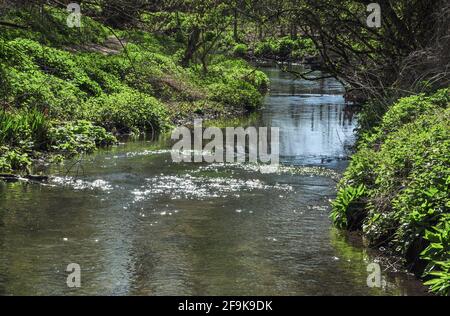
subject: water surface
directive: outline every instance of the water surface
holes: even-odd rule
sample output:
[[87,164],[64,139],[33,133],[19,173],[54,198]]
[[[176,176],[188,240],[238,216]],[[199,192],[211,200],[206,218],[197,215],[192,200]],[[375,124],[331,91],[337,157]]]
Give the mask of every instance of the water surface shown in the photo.
[[[347,164],[348,147],[354,142],[355,119],[345,106],[340,85],[331,79],[318,82],[293,81],[289,76],[273,68],[267,68],[271,81],[271,91],[254,125],[280,127],[282,165],[277,172],[261,173],[259,166],[247,164],[172,164],[168,144],[163,140],[154,142],[144,140],[132,142],[86,157],[79,163],[66,163],[63,167],[51,169],[53,177],[49,185],[14,183],[0,183],[0,295],[42,294],[154,295],[409,295],[424,293],[418,283],[406,275],[383,273],[387,281],[380,290],[367,287],[367,265],[374,257],[360,247],[352,246],[332,228],[329,218],[329,199],[333,197],[339,174]],[[71,263],[80,263],[82,284],[80,289],[69,289],[66,284],[66,266]]]

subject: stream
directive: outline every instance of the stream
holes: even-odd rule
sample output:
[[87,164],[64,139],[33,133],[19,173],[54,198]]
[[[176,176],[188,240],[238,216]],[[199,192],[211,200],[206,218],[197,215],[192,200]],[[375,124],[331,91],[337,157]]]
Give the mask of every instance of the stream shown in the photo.
[[[265,100],[265,106],[245,124],[280,127],[280,169],[269,173],[261,173],[258,166],[246,163],[239,164],[173,163],[170,154],[170,144],[165,136],[153,141],[146,139],[128,142],[83,158],[81,162],[67,162],[62,166],[50,166],[51,181],[45,185],[26,183],[0,183],[0,295],[317,295],[421,295],[426,290],[410,275],[382,270],[383,286],[371,288],[367,284],[367,267],[378,255],[365,249],[359,240],[333,230],[329,215],[329,200],[334,197],[336,182],[348,163],[349,150],[355,139],[356,118],[345,106],[342,86],[333,79],[311,82],[296,80],[276,68],[262,68],[271,78],[271,90]],[[68,288],[66,266],[75,262],[81,266],[81,288]]]

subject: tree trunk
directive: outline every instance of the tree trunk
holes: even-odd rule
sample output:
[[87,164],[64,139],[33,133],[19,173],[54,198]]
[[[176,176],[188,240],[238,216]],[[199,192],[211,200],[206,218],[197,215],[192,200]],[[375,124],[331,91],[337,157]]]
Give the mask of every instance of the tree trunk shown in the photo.
[[189,67],[191,61],[198,47],[198,43],[200,36],[200,30],[198,26],[195,26],[190,34],[186,50],[183,58],[181,62],[182,66],[185,67]]
[[297,26],[295,23],[292,23],[291,26],[291,38],[292,40],[296,40],[298,39],[298,35]]
[[234,15],[233,28],[234,40],[237,42],[241,41],[239,40],[238,25],[238,11],[236,6],[234,9]]

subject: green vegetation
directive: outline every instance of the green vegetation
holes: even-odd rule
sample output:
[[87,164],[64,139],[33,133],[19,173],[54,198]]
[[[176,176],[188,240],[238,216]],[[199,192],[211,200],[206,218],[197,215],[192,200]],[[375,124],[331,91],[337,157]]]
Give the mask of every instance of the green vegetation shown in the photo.
[[295,74],[298,78],[319,79],[334,77],[345,84],[347,100],[363,104],[359,119],[360,129],[357,150],[339,186],[337,198],[333,203],[332,219],[340,229],[360,230],[372,247],[385,247],[403,258],[407,266],[425,279],[433,292],[445,295],[449,293],[449,212],[450,160],[449,91],[450,73],[449,20],[450,5],[448,1],[408,0],[381,1],[382,25],[378,29],[367,26],[367,3],[363,1],[299,0],[280,1],[206,0],[198,1],[101,0],[83,2],[82,28],[67,28],[66,23],[67,11],[62,1],[51,5],[26,1],[0,3],[0,38],[0,172],[28,171],[33,159],[49,158],[57,160],[113,144],[116,134],[164,131],[172,125],[191,121],[193,117],[214,118],[234,117],[257,109],[268,86],[268,78],[241,59],[251,57],[288,61],[315,60],[314,70],[322,69],[322,75],[309,69]]
[[312,40],[308,38],[301,38],[293,39],[290,37],[283,37],[279,38],[269,38],[257,43],[254,49],[254,53],[256,57],[263,58],[278,59],[282,61],[301,61],[304,57],[311,56],[316,56],[318,52],[317,51]]
[[448,213],[450,208],[450,96],[448,88],[429,96],[422,94],[401,99],[387,112],[378,126],[362,134],[357,151],[339,186],[338,196],[333,205],[332,217],[337,226],[344,229],[361,230],[371,246],[384,246],[405,259],[405,263],[420,275],[425,270],[424,276],[434,293],[449,295],[450,259],[449,232],[450,218]]
[[189,67],[181,67],[183,44],[176,41],[176,37],[162,36],[132,28],[126,30],[114,29],[83,16],[83,29],[71,29],[66,26],[66,12],[53,7],[45,6],[45,19],[34,10],[10,10],[4,18],[10,23],[29,26],[26,30],[21,28],[0,28],[0,56],[2,108],[0,120],[0,172],[29,171],[32,160],[48,157],[52,160],[60,160],[77,154],[91,152],[98,146],[108,146],[115,143],[114,135],[147,132],[157,133],[166,130],[174,124],[186,122],[196,116],[207,118],[241,115],[259,107],[268,85],[268,78],[244,61],[229,54],[210,54],[206,73],[204,64],[191,63]]
[[425,271],[425,276],[431,279],[424,284],[428,285],[433,292],[445,295],[449,295],[450,291],[450,263],[449,259],[450,237],[450,223],[449,214],[444,214],[438,225],[430,231],[427,231],[424,238],[429,242],[429,246],[421,253],[421,257],[429,263]]
[[274,60],[282,62],[300,62],[304,61],[306,57],[313,57],[318,55],[318,52],[313,41],[310,39],[305,37],[301,38],[302,37],[293,38],[289,36],[282,37],[268,37],[254,42],[240,43],[231,42],[233,54],[235,56],[244,58],[253,57]]

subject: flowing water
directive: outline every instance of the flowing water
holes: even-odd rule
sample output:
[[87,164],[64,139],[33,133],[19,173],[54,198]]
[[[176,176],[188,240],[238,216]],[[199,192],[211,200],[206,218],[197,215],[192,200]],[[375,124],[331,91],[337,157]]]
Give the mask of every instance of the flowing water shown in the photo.
[[[128,142],[110,150],[101,151],[78,162],[69,163],[49,170],[53,175],[48,185],[20,183],[0,183],[0,295],[40,294],[161,295],[410,295],[423,293],[423,288],[408,275],[383,272],[382,288],[369,288],[366,281],[368,276],[367,267],[374,257],[360,246],[350,243],[332,228],[329,218],[329,200],[335,193],[336,180],[347,164],[346,157],[354,139],[355,120],[345,106],[340,85],[331,79],[318,82],[293,81],[288,75],[274,68],[266,68],[271,80],[271,91],[265,102],[265,106],[253,120],[254,125],[280,127],[281,168],[275,172],[262,173],[258,166],[250,164],[216,164],[172,163],[169,144],[166,140]],[[74,289],[66,286],[66,266],[75,262],[81,266],[81,287]]]

